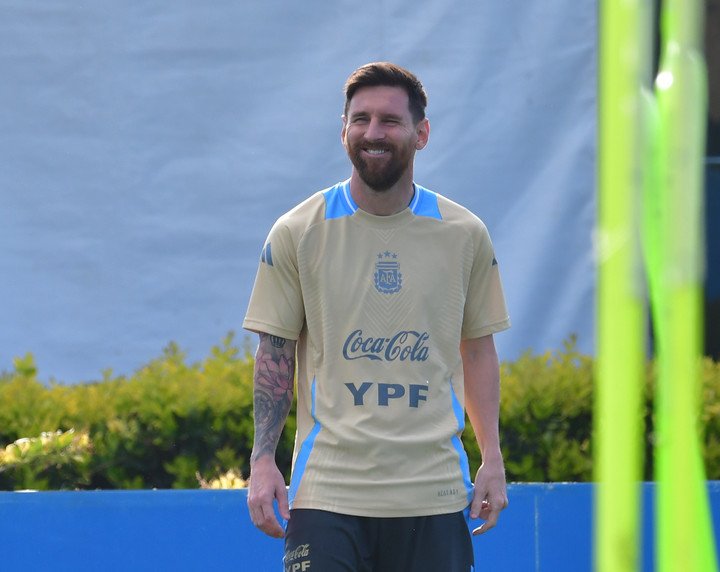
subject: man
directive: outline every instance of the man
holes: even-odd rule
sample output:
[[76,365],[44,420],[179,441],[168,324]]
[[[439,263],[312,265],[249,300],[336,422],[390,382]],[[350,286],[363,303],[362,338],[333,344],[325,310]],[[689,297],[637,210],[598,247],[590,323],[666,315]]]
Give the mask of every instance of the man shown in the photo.
[[[276,221],[265,244],[244,327],[260,334],[255,366],[255,433],[248,504],[253,523],[270,536],[285,537],[285,569],[323,571],[472,571],[473,552],[466,516],[486,521],[473,534],[491,529],[507,504],[505,475],[498,434],[499,368],[492,334],[510,327],[497,266],[486,226],[467,210],[413,182],[414,153],[426,146],[429,136],[425,91],[413,73],[393,64],[382,62],[361,66],[347,79],[341,138],[353,166],[351,178],[312,196]],[[275,450],[292,401],[296,355],[298,371],[297,433],[289,493],[275,462]],[[461,438],[466,408],[484,459],[472,483]],[[288,523],[285,532],[274,514],[273,500]]]

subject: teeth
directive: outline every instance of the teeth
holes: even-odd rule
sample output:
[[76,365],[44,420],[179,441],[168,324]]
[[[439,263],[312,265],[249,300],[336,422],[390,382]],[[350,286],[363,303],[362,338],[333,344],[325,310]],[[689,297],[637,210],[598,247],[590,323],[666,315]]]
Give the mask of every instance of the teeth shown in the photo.
[[368,153],[376,155],[383,154],[387,151],[383,150],[377,149],[368,149],[367,151]]

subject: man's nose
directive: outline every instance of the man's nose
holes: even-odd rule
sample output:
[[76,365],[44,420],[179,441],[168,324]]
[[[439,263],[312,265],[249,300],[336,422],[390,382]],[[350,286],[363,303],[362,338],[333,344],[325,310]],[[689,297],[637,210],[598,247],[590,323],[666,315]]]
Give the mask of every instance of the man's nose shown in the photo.
[[384,139],[386,135],[384,128],[381,121],[378,119],[374,118],[369,121],[367,129],[365,133],[365,138],[371,141],[375,141]]

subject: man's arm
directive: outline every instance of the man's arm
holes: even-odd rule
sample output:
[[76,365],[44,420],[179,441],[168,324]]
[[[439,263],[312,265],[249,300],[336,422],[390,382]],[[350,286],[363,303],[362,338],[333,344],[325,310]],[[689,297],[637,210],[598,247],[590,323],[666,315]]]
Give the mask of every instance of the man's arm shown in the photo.
[[284,536],[284,531],[278,522],[273,509],[273,501],[277,499],[280,514],[285,520],[289,519],[287,491],[284,479],[277,466],[275,459],[275,452],[293,400],[294,391],[295,355],[296,342],[264,333],[260,333],[260,340],[255,358],[254,373],[254,442],[250,460],[251,470],[248,498],[248,505],[252,522],[266,534],[278,538]]
[[474,497],[471,505],[470,516],[474,519],[479,518],[486,520],[484,524],[473,530],[473,535],[482,534],[496,525],[500,512],[508,505],[504,465],[499,440],[499,409],[500,391],[498,358],[492,334],[481,338],[463,340],[460,347],[463,365],[465,392],[465,406],[482,454],[482,464],[476,473]]

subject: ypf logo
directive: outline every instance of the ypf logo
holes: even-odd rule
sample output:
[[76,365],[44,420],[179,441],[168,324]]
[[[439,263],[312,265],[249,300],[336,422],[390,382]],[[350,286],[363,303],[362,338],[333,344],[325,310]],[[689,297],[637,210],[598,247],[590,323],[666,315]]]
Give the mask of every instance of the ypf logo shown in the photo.
[[378,253],[375,268],[374,279],[376,288],[380,293],[387,294],[397,293],[402,287],[402,275],[400,272],[400,266],[397,253],[386,251],[383,253]]

